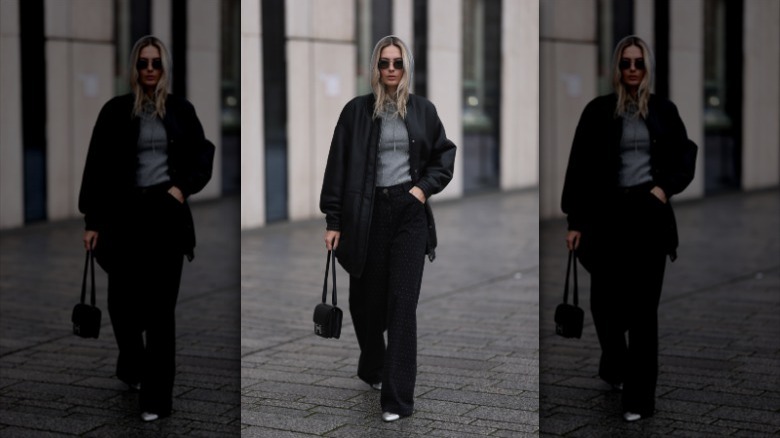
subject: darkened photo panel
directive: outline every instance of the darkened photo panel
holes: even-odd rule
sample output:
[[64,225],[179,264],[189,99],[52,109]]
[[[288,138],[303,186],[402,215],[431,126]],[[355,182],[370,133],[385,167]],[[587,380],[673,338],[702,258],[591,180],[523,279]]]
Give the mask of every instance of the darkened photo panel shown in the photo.
[[240,435],[240,266],[239,133],[240,105],[240,2],[48,1],[2,1],[1,157],[0,270],[0,435],[33,436],[52,434],[126,436],[185,434]]
[[244,114],[242,192],[242,423],[244,434],[256,436],[310,435],[399,436],[467,435],[472,436],[532,436],[538,432],[538,85],[538,3],[492,0],[444,2],[427,0],[385,1],[361,0],[328,2],[269,1],[244,12],[244,58],[245,102],[255,106]]
[[607,436],[773,434],[780,425],[771,419],[777,407],[780,322],[776,313],[780,304],[780,170],[779,141],[780,94],[776,78],[780,72],[777,56],[762,56],[780,50],[780,5],[751,1],[728,2],[720,0],[693,2],[607,0],[603,1],[542,1],[540,15],[540,128],[540,433],[545,436]]

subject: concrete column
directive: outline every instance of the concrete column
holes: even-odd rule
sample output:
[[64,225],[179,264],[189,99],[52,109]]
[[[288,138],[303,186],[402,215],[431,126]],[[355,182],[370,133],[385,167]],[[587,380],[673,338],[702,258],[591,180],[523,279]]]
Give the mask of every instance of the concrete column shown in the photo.
[[540,139],[540,218],[561,217],[560,202],[564,178],[575,130],[581,114],[587,103],[598,95],[597,65],[598,57],[596,17],[597,5],[595,0],[580,1],[550,0],[540,4]]
[[704,6],[702,0],[690,0],[682,2],[670,2],[670,51],[669,56],[670,98],[676,105],[686,127],[689,138],[699,146],[695,179],[684,192],[676,197],[680,199],[704,196],[704,158],[705,154],[703,128],[703,55],[704,51],[703,30],[703,20]]
[[262,25],[260,4],[254,0],[242,0],[241,5],[241,185],[241,228],[248,228],[263,225],[265,221],[265,162],[264,157],[265,143],[264,136],[263,75],[261,51],[262,47]]
[[194,106],[204,129],[206,137],[216,145],[216,151],[214,159],[212,179],[202,191],[194,196],[195,199],[218,197],[221,193],[221,90],[220,86],[221,76],[221,45],[220,24],[221,10],[219,0],[190,0],[187,9],[188,20],[187,33],[187,81],[188,99]]
[[462,112],[462,2],[458,0],[428,0],[428,41],[428,98],[436,107],[440,118],[446,130],[447,137],[459,147],[461,152],[457,154],[453,179],[441,194],[436,195],[437,199],[453,198],[463,194],[463,173],[462,152],[463,143]]
[[3,61],[0,65],[0,229],[19,226],[24,223],[23,166],[22,124],[20,52],[19,2],[15,0],[0,0],[0,57]]
[[502,84],[500,150],[501,175],[500,187],[505,190],[515,188],[539,185],[539,65],[539,6],[537,2],[518,2],[510,0],[503,0],[502,7],[501,39],[502,43]]
[[162,41],[165,46],[170,49],[172,46],[172,11],[171,0],[152,0],[151,5],[151,30],[152,34]]
[[54,220],[78,215],[77,204],[84,164],[93,127],[100,109],[114,94],[113,73],[113,3],[96,0],[46,0],[45,7],[47,102],[47,210],[49,219]]
[[337,0],[326,2],[306,0],[287,0],[285,13],[287,38],[288,160],[288,215],[290,220],[319,217],[319,196],[330,144],[335,126],[342,108],[356,93],[355,73],[356,69],[355,13],[354,2],[349,0]]
[[780,76],[780,4],[773,0],[746,0],[744,4],[744,22],[743,119],[742,158],[742,187],[746,190],[775,186],[780,182],[780,86],[777,81]]
[[393,0],[393,28],[392,32],[406,43],[408,47],[413,47],[414,43],[414,15],[413,0]]
[[654,26],[655,22],[654,9],[654,0],[634,0],[634,33],[648,43],[653,51],[655,52],[655,37]]

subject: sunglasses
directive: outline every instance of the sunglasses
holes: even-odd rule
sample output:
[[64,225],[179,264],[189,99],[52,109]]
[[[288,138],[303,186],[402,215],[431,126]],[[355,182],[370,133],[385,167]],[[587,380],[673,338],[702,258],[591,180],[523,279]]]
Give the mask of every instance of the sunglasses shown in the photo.
[[[386,60],[380,60],[378,63],[378,67],[381,71],[382,70],[388,69],[390,65],[390,61]],[[393,65],[394,69],[398,70],[402,70],[404,69],[404,65],[402,60],[395,60],[394,62],[393,60]]]
[[[137,60],[136,66],[137,70],[144,70],[148,68],[150,60],[148,59],[141,58]],[[151,65],[154,70],[162,70],[162,63],[161,58],[155,58],[151,60]]]
[[[621,59],[619,62],[619,67],[621,70],[625,70],[630,69],[632,64],[632,60],[628,59]],[[634,67],[638,70],[645,70],[645,64],[644,59],[640,58],[633,60]]]

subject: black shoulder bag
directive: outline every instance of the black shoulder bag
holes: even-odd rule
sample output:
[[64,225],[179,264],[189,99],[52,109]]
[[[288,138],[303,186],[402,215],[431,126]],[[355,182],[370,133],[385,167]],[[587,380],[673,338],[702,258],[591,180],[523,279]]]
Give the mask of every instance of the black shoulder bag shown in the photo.
[[[96,300],[94,256],[92,251],[87,250],[83,277],[80,303],[75,306],[72,313],[73,333],[78,336],[85,338],[98,338],[100,329],[101,319],[101,311],[95,305]],[[87,274],[90,269],[91,264],[91,305],[85,304],[87,281]]]
[[[335,254],[331,255],[333,251],[328,251],[327,255],[325,275],[322,296],[322,302],[315,307],[313,316],[314,328],[314,333],[319,336],[326,338],[334,338],[338,339],[340,336],[343,313],[337,306],[336,275],[336,258]],[[332,263],[333,274],[332,305],[327,304],[328,271]]]
[[[569,256],[565,284],[564,291],[563,302],[557,306],[555,314],[555,326],[556,334],[568,338],[580,338],[582,333],[584,318],[584,311],[578,307],[578,293],[577,270],[577,257],[574,251],[570,251]],[[573,305],[568,305],[569,280],[572,269],[572,263],[574,267]]]

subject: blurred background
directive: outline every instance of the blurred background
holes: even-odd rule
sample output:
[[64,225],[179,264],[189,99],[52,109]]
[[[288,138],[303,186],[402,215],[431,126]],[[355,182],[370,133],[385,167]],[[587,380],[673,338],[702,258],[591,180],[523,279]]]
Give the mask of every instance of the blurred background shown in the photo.
[[[775,407],[776,373],[780,348],[776,318],[780,304],[778,281],[780,274],[780,90],[780,2],[769,0],[540,0],[540,267],[539,308],[540,436],[694,436],[753,435],[777,432],[777,426],[763,427]],[[611,93],[610,62],[616,42],[634,33],[649,43],[656,56],[655,93],[674,102],[692,140],[699,146],[695,178],[685,191],[673,198],[680,240],[678,261],[666,264],[665,280],[659,308],[659,373],[655,416],[635,424],[622,421],[621,394],[598,379],[599,346],[590,311],[590,275],[580,268],[580,305],[586,312],[582,339],[565,339],[555,335],[553,317],[564,288],[567,258],[565,242],[567,224],[560,209],[561,192],[575,129],[585,105],[596,96]],[[634,293],[630,283],[622,293]],[[710,346],[702,339],[716,339]]]
[[240,84],[240,2],[234,0],[0,0],[0,130],[0,228],[13,228],[36,222],[78,217],[77,199],[91,132],[102,105],[112,97],[130,91],[128,82],[130,49],[139,37],[153,33],[164,42],[171,53],[173,64],[172,93],[186,97],[193,103],[208,138],[217,145],[213,180],[195,199],[215,198],[239,192]]
[[[0,229],[0,387],[0,431],[3,436],[95,433],[108,436],[139,436],[175,434],[239,435],[240,375],[239,152],[240,126],[240,2],[236,0],[0,0]],[[101,338],[86,340],[73,336],[70,318],[84,267],[83,222],[77,209],[79,189],[91,134],[101,107],[112,97],[129,92],[129,54],[136,39],[151,33],[162,39],[172,56],[172,92],[191,101],[208,137],[217,147],[212,179],[202,192],[193,197],[193,213],[197,235],[196,259],[184,266],[177,308],[175,421],[157,423],[155,433],[137,419],[137,394],[128,392],[115,375],[116,345],[106,305],[106,277],[102,271],[96,272],[97,307],[103,310]],[[38,403],[44,393],[51,402],[44,407]]]
[[616,43],[625,36],[635,33],[649,43],[656,56],[655,93],[670,99],[676,104],[691,139],[700,146],[695,180],[678,198],[701,198],[725,192],[746,191],[779,186],[780,177],[780,2],[769,0],[543,0],[540,4],[540,176],[540,213],[542,218],[561,217],[560,196],[571,144],[579,117],[587,102],[599,95],[611,93],[610,60]]
[[405,41],[415,56],[414,86],[412,91],[431,100],[436,106],[447,133],[459,148],[454,179],[437,199],[456,198],[472,193],[534,187],[538,184],[538,58],[539,15],[538,1],[488,0],[269,0],[261,2],[246,0],[241,3],[242,86],[242,228],[251,228],[274,222],[320,218],[318,203],[326,159],[335,125],[343,106],[356,95],[369,93],[369,59],[375,43],[382,37],[393,33]]

